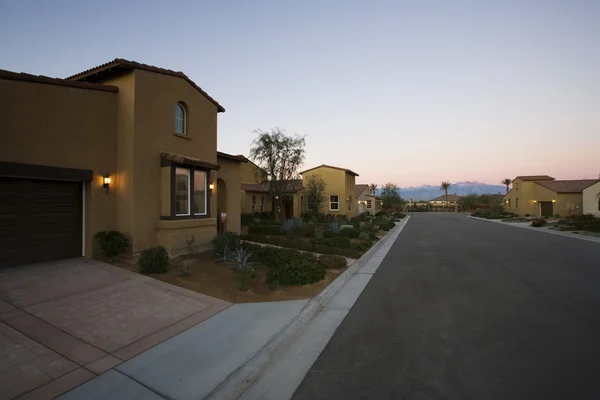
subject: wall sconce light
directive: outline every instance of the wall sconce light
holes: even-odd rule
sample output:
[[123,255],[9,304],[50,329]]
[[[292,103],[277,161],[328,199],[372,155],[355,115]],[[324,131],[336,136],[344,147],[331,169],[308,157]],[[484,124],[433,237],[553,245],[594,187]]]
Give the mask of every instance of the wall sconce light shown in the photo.
[[507,200],[504,202],[507,204],[510,202]]
[[214,184],[211,182],[209,185],[209,190],[212,192],[214,189]]
[[533,200],[533,203],[537,203],[537,200]]
[[106,190],[107,195],[108,194],[108,190],[111,182],[111,177],[107,174],[103,179],[103,186]]
[[556,200],[554,199],[553,198],[552,203],[556,203]]

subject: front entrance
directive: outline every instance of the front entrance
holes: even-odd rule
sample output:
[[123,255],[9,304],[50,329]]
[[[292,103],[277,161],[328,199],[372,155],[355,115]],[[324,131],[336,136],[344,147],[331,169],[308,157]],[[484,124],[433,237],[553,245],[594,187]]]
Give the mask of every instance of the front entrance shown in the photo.
[[287,196],[282,200],[283,206],[283,215],[284,219],[290,219],[294,217],[293,212],[293,197],[291,196]]
[[227,232],[227,222],[222,222],[221,217],[221,213],[227,213],[227,195],[226,184],[220,177],[217,181],[217,229],[218,233]]
[[540,202],[540,215],[543,217],[551,217],[554,215],[553,212],[553,203],[551,202]]

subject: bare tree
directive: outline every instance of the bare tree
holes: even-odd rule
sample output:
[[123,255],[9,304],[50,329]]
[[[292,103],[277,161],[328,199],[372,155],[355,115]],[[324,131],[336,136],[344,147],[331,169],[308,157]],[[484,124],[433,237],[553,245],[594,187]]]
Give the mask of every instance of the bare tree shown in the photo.
[[291,192],[294,184],[291,180],[299,178],[299,168],[303,164],[305,156],[305,137],[298,135],[288,136],[282,128],[274,128],[269,132],[258,129],[254,131],[257,136],[253,142],[250,151],[250,158],[262,169],[267,173],[263,177],[269,185],[269,192],[273,199],[273,209],[275,217],[279,219],[284,196]]
[[309,205],[308,209],[315,215],[318,215],[325,200],[326,183],[320,175],[310,175],[306,180],[307,200]]

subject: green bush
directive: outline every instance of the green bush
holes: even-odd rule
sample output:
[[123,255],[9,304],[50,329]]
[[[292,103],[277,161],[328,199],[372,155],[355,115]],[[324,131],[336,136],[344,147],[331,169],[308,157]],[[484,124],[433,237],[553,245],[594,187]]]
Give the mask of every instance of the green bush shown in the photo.
[[547,223],[545,219],[541,218],[537,218],[532,221],[531,226],[536,227],[541,227],[545,225]]
[[335,269],[344,268],[347,266],[347,262],[346,258],[341,256],[335,255],[322,255],[317,258],[319,262],[325,269]]
[[314,257],[311,259],[304,257],[278,266],[274,268],[270,268],[267,277],[267,283],[269,287],[278,285],[287,286],[296,286],[312,284],[321,280],[326,276],[326,270]]
[[384,231],[388,231],[395,227],[395,223],[392,221],[385,219],[377,219],[372,222],[376,225],[379,226],[380,229]]
[[374,215],[377,217],[383,216],[386,215],[386,211],[382,211],[384,210],[378,212]]
[[137,263],[140,269],[140,272],[144,274],[157,273],[167,273],[169,266],[169,256],[167,250],[162,246],[156,246],[148,248],[142,251]]
[[394,217],[397,219],[402,219],[406,217],[406,214],[405,213],[397,212],[398,213],[394,213]]
[[287,233],[283,230],[281,225],[271,225],[253,224],[249,226],[248,232],[253,233],[269,235],[284,235]]
[[212,240],[213,248],[215,254],[224,254],[225,249],[228,245],[229,249],[238,248],[240,245],[240,236],[233,232],[225,232],[218,235]]
[[358,237],[359,240],[365,241],[369,241],[369,243],[372,239],[372,235],[373,237],[374,233],[365,231],[361,231]]
[[305,223],[297,226],[293,229],[292,234],[293,237],[312,237],[314,232],[314,227],[309,224]]
[[345,228],[341,230],[340,234],[343,236],[350,238],[358,238],[361,232],[362,231],[358,228],[352,227],[354,228]]
[[125,252],[128,245],[128,241],[127,237],[118,231],[100,231],[95,234],[94,238],[98,243],[105,257],[110,261],[115,257]]
[[369,242],[361,241],[357,241],[359,242],[351,242],[350,244],[350,248],[355,249],[361,252],[366,252],[371,246],[370,240]]
[[[265,243],[290,249],[294,249],[322,254],[336,254],[351,258],[359,258],[364,252],[360,251],[355,248],[351,248],[349,244],[346,248],[331,247],[332,243],[327,240],[330,238],[313,238],[308,241],[306,241],[295,239],[290,239],[284,236],[269,236],[249,234],[244,237],[245,240],[261,243]],[[350,240],[347,238],[339,236],[344,240]]]

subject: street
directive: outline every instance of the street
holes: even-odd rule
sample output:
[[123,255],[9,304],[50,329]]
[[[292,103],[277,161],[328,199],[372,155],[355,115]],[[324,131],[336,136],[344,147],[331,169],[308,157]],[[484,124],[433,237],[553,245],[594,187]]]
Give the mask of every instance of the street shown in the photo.
[[571,238],[476,220],[457,214],[411,213],[411,218],[375,274],[304,379],[293,399],[596,399],[600,393],[600,244]]

